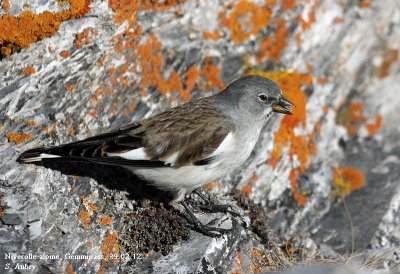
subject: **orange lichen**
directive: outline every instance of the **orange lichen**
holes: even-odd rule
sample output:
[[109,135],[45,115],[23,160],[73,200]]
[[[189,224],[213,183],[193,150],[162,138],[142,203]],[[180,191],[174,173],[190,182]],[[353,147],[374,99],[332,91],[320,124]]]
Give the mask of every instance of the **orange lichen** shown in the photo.
[[29,67],[26,67],[22,70],[21,75],[25,77],[35,73],[36,71],[37,70],[33,67],[31,66],[27,66]]
[[215,190],[215,189],[220,190],[222,189],[222,185],[219,181],[218,179],[216,180],[214,180],[214,181],[207,184],[202,187],[202,189],[210,191]]
[[62,7],[67,3],[66,0],[57,0],[58,5]]
[[101,264],[97,273],[98,274],[103,274],[107,272],[105,272],[106,270],[106,266],[102,264]]
[[350,136],[354,136],[358,135],[360,128],[365,124],[369,135],[371,136],[375,134],[382,126],[382,116],[378,114],[374,122],[370,123],[365,123],[367,122],[367,118],[364,113],[365,109],[364,104],[357,102],[351,102],[350,104],[340,107],[336,119],[336,123],[346,127],[347,130]]
[[118,24],[122,24],[123,22],[127,21],[129,26],[134,27],[137,22],[137,12],[140,10],[152,10],[156,12],[159,11],[166,11],[180,4],[185,2],[185,0],[170,0],[161,2],[159,1],[142,1],[120,0],[109,0],[108,3],[111,8],[114,12],[113,18]]
[[31,134],[23,133],[20,134],[16,133],[7,133],[5,135],[9,142],[13,142],[18,145],[19,144],[23,142],[28,141],[32,139],[32,135]]
[[215,40],[219,40],[217,39],[221,38],[221,34],[219,30],[217,29],[212,32],[206,31],[203,32],[203,34],[204,38],[206,39]]
[[82,196],[80,196],[81,199],[83,204],[85,205],[87,209],[93,211],[93,212],[97,212],[98,211],[98,207],[92,203],[91,202],[90,203],[88,199]]
[[200,75],[204,77],[213,89],[218,87],[218,88],[222,89],[224,86],[224,84],[219,75],[220,71],[219,67],[213,64],[213,59],[211,58],[206,58],[203,63],[202,70],[201,68]]
[[300,175],[298,170],[296,169],[292,169],[289,175],[289,179],[291,184],[291,186],[293,193],[293,197],[296,202],[300,205],[302,206],[306,205],[307,201],[307,198],[305,194],[300,191],[299,185],[297,179],[299,175]]
[[383,61],[378,70],[378,75],[380,78],[384,78],[388,76],[390,73],[390,69],[393,64],[400,58],[400,50],[396,49],[389,49],[387,50],[386,50],[383,57]]
[[79,18],[85,15],[89,10],[89,5],[92,0],[70,0],[70,9],[62,11],[58,13],[53,13],[46,11],[40,14],[35,14],[29,11],[24,11],[17,16],[7,14],[0,17],[0,29],[3,30],[0,37],[0,56],[8,56],[22,48],[28,48],[30,44],[48,37],[50,37],[57,32],[61,23],[66,20]]
[[243,256],[240,251],[238,251],[234,260],[234,262],[238,269],[241,269],[243,265]]
[[361,0],[359,3],[360,8],[366,9],[364,8],[370,8],[371,4],[370,0]]
[[187,1],[185,0],[169,0],[165,1],[143,1],[142,5],[143,9],[148,10],[153,10],[154,12],[163,11],[167,11],[172,8],[176,6],[185,2]]
[[65,88],[68,92],[72,92],[75,87],[75,85],[74,84],[69,84],[71,85],[67,85]]
[[73,127],[71,127],[70,129],[69,127],[68,134],[69,132],[69,136],[74,137],[75,135],[75,131]]
[[137,106],[137,102],[132,102],[134,103],[129,104],[127,108],[127,109],[124,110],[123,115],[127,116],[135,110]]
[[137,1],[125,0],[110,0],[108,1],[109,5],[114,12],[113,19],[119,24],[120,24],[127,20],[130,26],[131,24],[132,23],[136,23],[137,17],[136,13],[139,9],[140,7],[138,2]]
[[[183,85],[181,81],[178,73],[174,70],[172,71],[167,79],[164,79],[161,74],[164,57],[162,53],[162,45],[154,34],[151,34],[147,42],[143,44],[138,46],[137,52],[137,56],[141,69],[141,86],[143,90],[147,90],[145,88],[154,86],[158,88],[159,92],[163,95],[170,93],[172,98],[172,92],[178,91],[181,97],[184,101],[188,101],[190,98],[189,89],[184,90]],[[192,85],[193,79],[189,79],[189,84]],[[190,75],[192,78],[194,77]]]
[[357,190],[365,186],[365,177],[363,173],[358,169],[351,167],[338,167],[333,169],[333,185],[334,189],[333,194],[343,197],[349,195],[352,191]]
[[69,50],[64,50],[60,52],[60,56],[62,56],[63,58],[67,58],[71,55],[70,54]]
[[343,24],[344,22],[344,18],[340,17],[337,17],[334,19],[334,23],[337,24]]
[[34,121],[32,120],[24,119],[23,121],[27,126],[31,126],[37,128],[38,128],[50,135],[54,133],[56,126],[56,125],[57,124],[53,123],[50,129],[46,126],[42,126],[38,124]]
[[379,114],[378,114],[375,119],[375,122],[373,123],[368,123],[366,126],[368,133],[369,136],[375,135],[382,126],[382,121],[383,119],[381,115]]
[[249,180],[247,184],[242,188],[241,192],[245,195],[249,195],[252,191],[252,186],[254,185],[258,178],[258,176],[254,175],[253,175]]
[[298,20],[303,30],[304,31],[308,30],[311,26],[316,20],[316,14],[315,16],[316,9],[318,6],[319,2],[320,1],[316,0],[312,6],[309,13],[307,17],[305,19],[303,16],[299,16]]
[[198,67],[196,64],[191,67],[190,68],[185,74],[186,82],[185,80],[186,90],[188,93],[192,91],[195,86],[196,81],[200,78]]
[[43,126],[41,129],[45,132],[50,135],[54,134],[56,127],[57,127],[56,123],[54,123],[50,126],[52,127]]
[[80,210],[79,217],[79,219],[83,225],[84,229],[86,230],[88,229],[91,222],[91,216],[92,216],[90,212],[84,210]]
[[93,248],[93,242],[90,240],[88,240],[87,245],[89,249]]
[[77,48],[82,48],[84,44],[85,45],[89,45],[93,40],[94,30],[91,28],[85,28],[82,32],[78,33],[75,34],[74,45]]
[[106,232],[102,243],[101,244],[101,248],[103,256],[103,259],[105,260],[112,259],[110,260],[114,262],[118,262],[120,261],[118,257],[119,255],[118,235],[116,231],[112,232]]
[[11,7],[9,0],[3,0],[2,3],[2,9],[6,12],[10,11]]
[[298,23],[301,27],[297,33],[296,32],[295,38],[297,42],[297,43],[299,46],[302,40],[302,33],[310,28],[312,24],[316,21],[316,17],[315,12],[316,14],[316,8],[318,7],[319,1],[320,0],[315,0],[313,4],[310,9],[309,13],[305,16],[301,15],[298,17]]
[[329,82],[329,78],[324,76],[320,77],[317,78],[317,83],[319,84],[323,84],[322,85],[327,83]]
[[257,57],[257,62],[261,62],[265,59],[278,61],[281,57],[283,51],[287,45],[287,41],[289,34],[285,20],[278,17],[275,21],[275,25],[276,29],[273,36],[266,36],[261,42],[260,47],[260,51]]
[[99,223],[104,226],[110,225],[109,226],[113,225],[112,224],[112,220],[111,217],[106,215],[102,215],[99,220]]
[[161,51],[161,44],[158,40],[155,34],[151,34],[147,42],[139,46],[138,47],[138,59],[142,70],[141,74],[142,84],[142,88],[146,88],[146,85],[151,86],[155,86],[159,85],[162,81],[161,76],[161,66],[163,62],[164,58]]
[[25,68],[24,68],[21,73],[22,76],[26,76],[25,77],[35,73],[36,71],[34,67],[30,66],[29,66]]
[[296,0],[282,0],[282,4],[281,5],[283,9],[290,9],[290,10],[294,8],[296,5]]
[[242,188],[241,192],[246,195],[249,195],[247,194],[251,193],[252,189],[250,185],[248,184],[247,184]]
[[66,267],[65,272],[68,274],[75,274],[73,267],[74,266],[70,263],[68,263]]
[[[113,52],[103,55],[98,62],[102,67],[106,62],[112,58],[119,60],[123,58],[123,62],[120,66],[107,71],[107,76],[105,81],[99,84],[99,88],[90,98],[96,100],[88,114],[95,116],[100,104],[106,101],[100,102],[107,95],[112,95],[113,99],[107,100],[107,104],[112,104],[112,110],[111,115],[117,115],[122,107],[124,115],[129,115],[136,107],[136,103],[130,103],[128,108],[116,101],[113,90],[119,87],[132,90],[138,90],[139,97],[146,95],[149,89],[156,88],[162,96],[167,96],[172,100],[177,92],[181,100],[185,101],[189,101],[191,97],[190,93],[199,77],[197,67],[189,70],[183,78],[176,70],[171,70],[169,74],[164,74],[164,64],[163,46],[155,34],[151,33],[145,40],[143,36],[142,30],[138,21],[138,11],[166,11],[184,2],[180,0],[156,1],[148,1],[108,0],[109,5],[114,12],[113,18],[116,24],[127,24],[122,32],[119,32],[112,37],[110,41],[114,46]],[[133,72],[140,77],[133,77],[131,73],[125,72]],[[111,92],[97,92],[104,91],[106,88]],[[168,52],[173,55],[173,51]]]
[[302,41],[302,39],[301,32],[299,32],[295,34],[295,40],[298,46],[299,45],[300,45]]
[[283,91],[284,95],[297,106],[292,109],[293,115],[286,115],[282,117],[280,127],[274,136],[274,146],[268,163],[272,168],[276,167],[280,159],[285,148],[288,148],[290,162],[298,162],[298,166],[293,169],[289,176],[294,198],[299,205],[304,205],[307,200],[304,193],[300,191],[297,179],[299,175],[304,174],[312,156],[316,153],[315,141],[313,135],[316,132],[311,132],[304,136],[295,133],[295,128],[298,127],[305,129],[307,119],[306,112],[306,93],[301,87],[305,85],[310,86],[312,82],[312,77],[308,75],[295,72],[255,72],[258,74],[269,78],[277,82]]
[[265,266],[267,266],[266,260],[264,255],[262,251],[254,247],[253,247],[247,252],[250,254],[251,258],[251,262],[250,269],[251,273],[259,273],[265,271]]
[[231,38],[234,43],[240,43],[245,41],[249,39],[251,35],[255,35],[257,34],[268,25],[272,13],[268,6],[260,6],[253,2],[245,0],[240,0],[235,7],[228,17],[223,13],[220,14],[221,19],[219,23],[228,27],[231,33]]

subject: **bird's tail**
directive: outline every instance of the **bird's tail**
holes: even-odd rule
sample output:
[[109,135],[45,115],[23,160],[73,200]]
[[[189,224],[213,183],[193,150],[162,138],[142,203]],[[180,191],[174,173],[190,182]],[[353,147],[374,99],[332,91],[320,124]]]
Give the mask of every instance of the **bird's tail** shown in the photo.
[[43,160],[54,162],[93,162],[117,165],[122,164],[126,164],[126,160],[124,161],[117,157],[108,157],[106,150],[112,147],[116,147],[124,149],[132,149],[132,146],[118,145],[114,142],[119,138],[127,138],[135,140],[137,144],[141,142],[138,138],[125,134],[139,125],[134,124],[129,127],[113,132],[106,133],[92,137],[79,141],[74,142],[51,147],[43,147],[31,149],[24,152],[18,157],[17,162],[22,163],[39,163]]
[[22,163],[30,163],[39,162],[43,159],[50,159],[61,158],[61,156],[49,153],[50,148],[42,147],[40,148],[36,148],[28,150],[24,152],[18,157],[17,162]]

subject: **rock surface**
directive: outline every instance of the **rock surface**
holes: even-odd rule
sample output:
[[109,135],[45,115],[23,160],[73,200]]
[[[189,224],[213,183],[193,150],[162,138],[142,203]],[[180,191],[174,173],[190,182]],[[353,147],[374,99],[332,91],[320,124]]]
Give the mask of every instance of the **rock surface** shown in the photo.
[[[400,85],[400,8],[396,1],[316,1],[190,1],[174,0],[165,2],[116,0],[25,1],[3,0],[0,11],[0,159],[0,254],[0,268],[11,266],[5,273],[14,273],[11,268],[29,266],[36,272],[99,273],[111,272],[166,273],[243,273],[275,271],[290,267],[301,261],[308,263],[323,258],[338,260],[340,254],[361,254],[358,264],[375,269],[376,273],[395,272],[399,262],[400,226],[400,141],[399,137]],[[179,206],[156,200],[169,196],[148,187],[123,170],[95,166],[67,165],[42,167],[16,164],[15,160],[22,151],[41,145],[54,145],[86,138],[162,111],[187,101],[217,92],[235,78],[250,73],[264,75],[276,81],[296,107],[292,117],[275,117],[267,126],[253,153],[243,168],[205,187],[218,203],[230,203],[243,217],[197,212],[204,223],[217,218],[217,226],[232,227],[233,233],[213,239],[187,229],[184,214]],[[19,18],[21,35],[18,40],[11,22]],[[24,255],[28,257],[18,258],[11,255]]]

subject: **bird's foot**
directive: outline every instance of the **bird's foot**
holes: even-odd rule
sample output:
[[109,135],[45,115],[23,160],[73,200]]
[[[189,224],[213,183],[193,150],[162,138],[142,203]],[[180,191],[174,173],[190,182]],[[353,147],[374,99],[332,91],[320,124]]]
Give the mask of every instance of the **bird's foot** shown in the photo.
[[211,202],[207,204],[201,204],[197,206],[202,210],[207,211],[211,213],[223,213],[227,214],[228,213],[236,217],[238,217],[241,215],[233,210],[231,205],[221,205]]
[[231,232],[231,229],[225,229],[212,226],[211,225],[215,223],[216,219],[211,221],[205,225],[201,223],[199,219],[195,216],[193,212],[189,206],[185,201],[181,201],[181,203],[190,217],[191,221],[188,225],[191,229],[195,230],[205,235],[212,237],[220,237],[223,235]]
[[207,212],[215,213],[219,212],[227,214],[228,213],[235,217],[240,217],[240,214],[236,212],[233,210],[231,205],[222,205],[214,203],[211,199],[204,194],[202,193],[200,189],[197,189],[193,192],[196,193],[205,203],[206,204],[201,204],[197,206],[202,210],[209,211]]
[[[202,224],[199,220],[199,222],[194,222],[190,224],[187,226],[194,230],[203,234],[204,235],[211,237],[220,237],[224,235],[224,234],[228,234],[232,232],[232,230],[230,229],[226,229],[210,226],[212,225],[206,224],[207,225]],[[215,220],[211,221],[212,222]]]

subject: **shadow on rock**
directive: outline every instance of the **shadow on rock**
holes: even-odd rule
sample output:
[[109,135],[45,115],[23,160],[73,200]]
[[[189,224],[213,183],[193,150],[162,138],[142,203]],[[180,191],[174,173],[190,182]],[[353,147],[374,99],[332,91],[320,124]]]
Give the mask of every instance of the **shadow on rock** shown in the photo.
[[106,165],[95,163],[71,162],[52,162],[44,160],[41,165],[49,169],[57,170],[66,175],[83,176],[92,178],[109,189],[123,191],[127,191],[129,195],[128,198],[138,200],[148,199],[150,200],[167,202],[171,201],[173,197],[171,193],[157,189],[158,188],[153,187],[123,167]]

